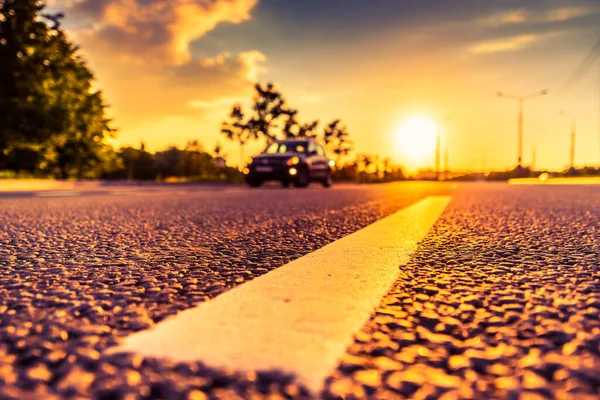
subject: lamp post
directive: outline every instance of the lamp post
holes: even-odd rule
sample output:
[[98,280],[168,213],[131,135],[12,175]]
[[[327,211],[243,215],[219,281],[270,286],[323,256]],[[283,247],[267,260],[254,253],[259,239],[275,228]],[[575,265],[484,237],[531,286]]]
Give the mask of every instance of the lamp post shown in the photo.
[[575,146],[576,129],[576,125],[575,118],[570,114],[563,110],[559,113],[571,120],[570,144],[570,169],[573,170],[574,168]]
[[542,96],[547,94],[549,92],[546,90],[542,90],[530,94],[525,96],[518,96],[501,92],[497,92],[498,97],[510,99],[517,100],[519,104],[518,115],[518,167],[522,167],[523,143],[523,126],[524,102],[531,99]]

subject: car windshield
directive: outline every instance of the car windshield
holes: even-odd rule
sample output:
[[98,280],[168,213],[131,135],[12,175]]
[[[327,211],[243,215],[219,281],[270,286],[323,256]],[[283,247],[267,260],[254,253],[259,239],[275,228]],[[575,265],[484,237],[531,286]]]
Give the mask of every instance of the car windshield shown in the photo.
[[270,154],[293,153],[306,153],[307,147],[307,142],[280,142],[278,143],[274,143],[267,147],[264,153]]

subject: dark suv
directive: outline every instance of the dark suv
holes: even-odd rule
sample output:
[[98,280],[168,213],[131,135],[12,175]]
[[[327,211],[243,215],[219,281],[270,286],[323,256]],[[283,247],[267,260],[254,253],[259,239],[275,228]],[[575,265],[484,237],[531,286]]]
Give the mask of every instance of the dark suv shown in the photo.
[[251,187],[259,187],[267,180],[278,180],[286,188],[291,182],[297,187],[307,187],[311,181],[320,182],[325,188],[332,185],[331,167],[334,163],[328,159],[322,146],[312,139],[289,139],[273,142],[260,154],[252,159],[244,170],[246,181]]

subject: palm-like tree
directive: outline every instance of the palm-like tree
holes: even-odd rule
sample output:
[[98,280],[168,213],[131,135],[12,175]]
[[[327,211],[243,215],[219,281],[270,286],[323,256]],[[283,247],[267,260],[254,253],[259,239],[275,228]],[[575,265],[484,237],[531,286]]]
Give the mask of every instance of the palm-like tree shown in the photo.
[[335,155],[336,161],[339,164],[340,159],[348,155],[353,149],[353,144],[349,137],[350,135],[346,127],[342,125],[340,120],[336,119],[327,125],[324,130],[322,140],[329,151]]
[[314,121],[306,123],[299,125],[298,133],[297,137],[316,137],[317,135],[317,129],[320,122],[319,120],[314,120]]
[[254,100],[253,111],[253,115],[248,124],[252,135],[257,138],[261,136],[265,137],[268,143],[277,139],[276,134],[273,130],[277,125],[277,123],[281,117],[288,116],[288,121],[295,115],[295,111],[288,109],[285,101],[281,93],[277,91],[271,82],[264,86],[257,83],[255,86],[256,94]]
[[240,147],[240,169],[243,165],[245,160],[244,155],[244,148],[248,141],[259,138],[257,132],[253,127],[252,121],[245,121],[245,115],[240,104],[235,104],[229,116],[229,119],[223,122],[221,128],[221,133],[226,136],[227,139],[239,143]]

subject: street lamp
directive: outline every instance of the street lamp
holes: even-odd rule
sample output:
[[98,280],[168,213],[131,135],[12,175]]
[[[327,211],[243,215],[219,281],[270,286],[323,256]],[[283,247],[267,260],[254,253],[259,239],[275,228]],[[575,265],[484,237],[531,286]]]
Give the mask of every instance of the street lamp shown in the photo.
[[563,110],[562,111],[561,109],[560,114],[570,119],[571,121],[570,145],[570,166],[571,170],[574,169],[575,144],[576,130],[576,125],[575,118],[570,114]]
[[548,94],[548,90],[542,90],[530,94],[525,96],[518,96],[501,92],[497,92],[498,97],[506,98],[509,99],[518,100],[519,104],[518,119],[518,166],[521,167],[522,165],[523,138],[523,106],[525,101]]

